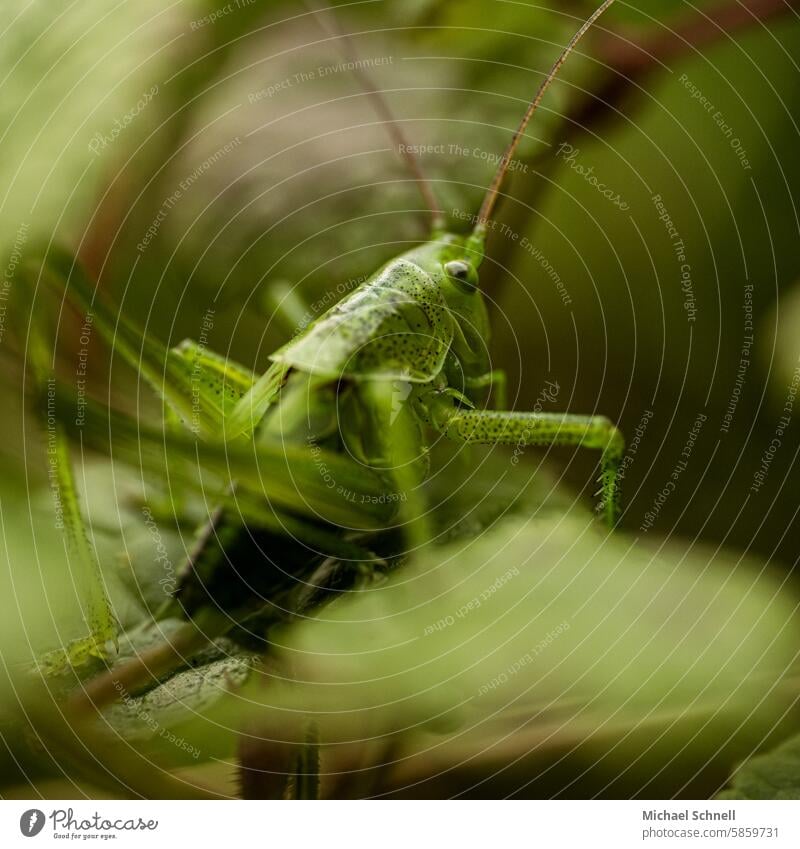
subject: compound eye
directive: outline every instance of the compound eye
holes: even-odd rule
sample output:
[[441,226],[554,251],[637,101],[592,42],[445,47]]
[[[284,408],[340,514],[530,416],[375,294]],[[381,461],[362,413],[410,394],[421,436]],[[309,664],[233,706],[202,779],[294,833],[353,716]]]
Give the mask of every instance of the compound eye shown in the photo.
[[469,291],[474,291],[477,287],[477,276],[472,265],[462,260],[456,260],[445,264],[444,269],[449,278],[455,282],[462,290]]

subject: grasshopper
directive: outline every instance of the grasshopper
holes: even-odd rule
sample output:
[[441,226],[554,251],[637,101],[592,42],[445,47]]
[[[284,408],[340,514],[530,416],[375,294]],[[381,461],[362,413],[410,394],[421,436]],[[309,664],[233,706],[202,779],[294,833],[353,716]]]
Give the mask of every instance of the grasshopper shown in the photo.
[[[117,457],[159,468],[158,449],[167,440],[170,456],[200,467],[220,481],[218,509],[201,533],[168,609],[181,611],[190,621],[179,637],[85,683],[74,706],[104,705],[122,691],[140,688],[218,634],[263,615],[265,605],[295,611],[308,608],[318,590],[333,590],[342,579],[339,567],[373,562],[398,553],[397,544],[376,553],[390,529],[404,529],[413,539],[424,540],[425,512],[415,493],[428,474],[428,452],[433,439],[444,438],[463,445],[581,446],[600,453],[601,513],[610,528],[616,524],[620,507],[618,473],[624,450],[623,436],[607,417],[504,411],[505,375],[491,366],[489,313],[479,280],[490,222],[517,147],[550,85],[576,44],[615,0],[606,0],[573,36],[537,91],[505,151],[469,234],[450,233],[432,190],[414,159],[410,163],[433,221],[429,240],[393,259],[273,354],[271,367],[260,377],[190,341],[168,350],[100,300],[74,256],[51,247],[35,269],[92,314],[95,326],[160,395],[173,419],[190,428],[166,434],[114,412],[89,406],[81,438],[109,449],[109,416],[115,432],[130,437],[113,444]],[[76,665],[92,654],[105,657],[116,633],[109,603],[98,604],[98,571],[85,551],[86,580],[95,588],[89,638],[66,648],[50,665]],[[237,564],[255,562],[256,566],[237,576]],[[498,410],[480,402],[489,390]],[[387,118],[389,130],[401,139],[398,124]],[[241,583],[250,591],[242,602]]]

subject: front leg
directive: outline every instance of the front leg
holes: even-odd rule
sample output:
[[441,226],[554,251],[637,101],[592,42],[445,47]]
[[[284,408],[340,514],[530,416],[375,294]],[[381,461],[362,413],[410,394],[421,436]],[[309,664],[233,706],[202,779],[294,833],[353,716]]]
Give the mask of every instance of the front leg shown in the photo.
[[451,400],[440,394],[430,396],[426,406],[431,425],[451,439],[469,444],[507,444],[523,446],[578,446],[602,451],[601,468],[602,500],[598,508],[612,528],[619,518],[619,469],[625,450],[624,437],[611,421],[604,417],[556,414],[480,411],[460,409],[452,404]]
[[502,409],[508,406],[507,383],[507,377],[505,371],[498,369],[477,377],[467,378],[464,381],[465,388],[470,391],[490,388],[494,403],[498,409]]

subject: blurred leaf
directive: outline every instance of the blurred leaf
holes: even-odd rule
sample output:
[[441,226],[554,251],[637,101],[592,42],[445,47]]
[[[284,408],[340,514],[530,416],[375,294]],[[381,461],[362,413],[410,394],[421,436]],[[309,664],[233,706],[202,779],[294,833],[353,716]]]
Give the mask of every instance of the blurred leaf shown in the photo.
[[791,627],[793,603],[770,577],[743,569],[731,572],[724,554],[702,560],[688,548],[667,560],[622,535],[608,536],[592,522],[576,515],[528,520],[512,517],[477,538],[426,551],[386,585],[329,606],[316,620],[299,624],[273,639],[282,661],[294,670],[297,683],[259,696],[270,707],[264,724],[269,733],[290,733],[292,716],[311,714],[319,721],[324,741],[345,741],[406,730],[455,728],[473,735],[490,717],[523,709],[529,719],[550,717],[566,727],[578,719],[585,733],[613,722],[633,728],[658,716],[706,717],[705,739],[728,736],[732,719],[750,716],[750,730],[774,717],[777,705],[762,698],[793,656],[797,639]]
[[749,759],[737,769],[732,780],[730,789],[724,791],[716,798],[737,800],[748,799],[800,799],[800,737],[794,737],[769,753]]
[[[63,227],[62,215],[85,213],[87,203],[102,182],[105,162],[89,145],[96,134],[111,139],[109,150],[121,153],[126,133],[136,135],[135,118],[141,112],[136,105],[153,83],[154,69],[160,63],[160,48],[176,36],[176,13],[154,0],[109,5],[98,0],[75,4],[58,0],[47,5],[27,4],[10,16],[2,35],[3,52],[0,61],[0,124],[7,129],[0,137],[0,179],[6,192],[20,201],[4,204],[0,220],[1,239],[12,239],[22,220],[35,232],[49,234],[58,223]],[[136,110],[134,120],[125,117]]]

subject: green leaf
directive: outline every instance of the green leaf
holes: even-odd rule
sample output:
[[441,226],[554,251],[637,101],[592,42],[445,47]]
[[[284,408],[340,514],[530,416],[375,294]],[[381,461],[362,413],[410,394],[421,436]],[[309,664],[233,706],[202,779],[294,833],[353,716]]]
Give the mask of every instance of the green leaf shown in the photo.
[[679,735],[677,723],[704,728],[703,742],[728,740],[732,721],[745,720],[748,734],[774,719],[780,703],[763,697],[777,683],[794,654],[797,638],[791,627],[793,605],[773,578],[746,566],[731,569],[732,557],[672,547],[666,557],[622,534],[609,535],[583,514],[533,518],[509,517],[476,538],[427,549],[386,584],[332,604],[317,618],[270,636],[280,659],[295,670],[297,685],[272,688],[263,720],[268,733],[297,734],[290,717],[309,714],[319,721],[323,741],[360,741],[367,726],[372,734],[404,733],[414,739],[424,732],[461,729],[461,743],[480,751],[482,734],[497,721],[509,734],[520,720],[551,728],[551,734],[582,738],[616,729],[666,728]]
[[772,751],[748,760],[737,769],[732,779],[730,788],[719,794],[719,799],[800,799],[800,736],[790,739]]

